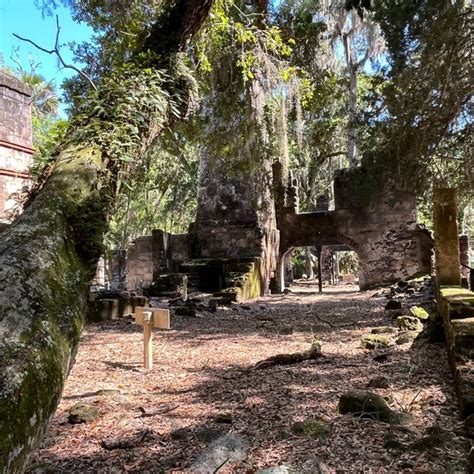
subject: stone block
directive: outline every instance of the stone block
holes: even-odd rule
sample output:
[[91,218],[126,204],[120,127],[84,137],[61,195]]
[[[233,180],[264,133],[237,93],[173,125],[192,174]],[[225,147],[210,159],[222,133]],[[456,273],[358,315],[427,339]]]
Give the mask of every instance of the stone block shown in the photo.
[[449,341],[450,347],[454,352],[454,357],[463,356],[474,360],[474,318],[465,318],[467,319],[451,320],[451,327],[449,331],[450,335]]
[[92,322],[96,322],[112,320],[124,317],[134,312],[136,306],[148,306],[148,298],[137,296],[126,296],[128,297],[112,298],[105,298],[97,299],[89,303],[87,320]]
[[474,413],[474,367],[469,364],[464,365],[458,365],[455,376],[455,382],[458,399],[462,417],[465,418]]

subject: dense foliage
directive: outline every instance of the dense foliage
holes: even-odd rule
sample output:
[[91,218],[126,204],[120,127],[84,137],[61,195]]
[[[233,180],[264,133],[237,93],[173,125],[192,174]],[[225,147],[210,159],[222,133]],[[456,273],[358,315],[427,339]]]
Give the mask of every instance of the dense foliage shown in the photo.
[[[183,127],[169,132],[166,139],[149,148],[148,157],[126,157],[130,162],[124,182],[125,194],[119,199],[110,242],[126,246],[132,238],[157,226],[172,231],[183,231],[193,220],[200,146],[221,146],[219,133],[212,132],[205,120],[220,107],[214,96],[216,82],[222,81],[229,60],[235,65],[234,80],[227,85],[237,93],[242,84],[256,81],[264,90],[265,127],[261,130],[269,139],[264,154],[268,159],[288,161],[299,179],[302,210],[316,209],[319,196],[333,197],[331,185],[336,170],[359,160],[377,177],[371,185],[375,193],[378,183],[393,178],[414,190],[420,198],[421,209],[429,211],[429,198],[433,184],[457,186],[461,189],[461,210],[468,215],[474,187],[472,156],[472,124],[469,107],[470,89],[469,65],[471,8],[464,1],[422,0],[418,2],[364,1],[288,0],[272,3],[268,12],[264,2],[257,2],[255,8],[239,0],[218,0],[194,45],[189,48],[184,64],[194,70],[201,97],[198,114]],[[146,39],[143,35],[161,2],[86,0],[60,0],[71,7],[75,19],[89,23],[95,32],[93,42],[73,45],[77,58],[88,65],[84,71],[95,81],[99,81],[113,70],[120,69]],[[71,110],[77,111],[90,86],[81,76],[66,82],[65,89]],[[231,101],[224,105],[228,116],[241,114],[241,103]],[[57,0],[42,0],[42,8],[54,7]],[[134,131],[126,129],[118,135],[132,139]]]

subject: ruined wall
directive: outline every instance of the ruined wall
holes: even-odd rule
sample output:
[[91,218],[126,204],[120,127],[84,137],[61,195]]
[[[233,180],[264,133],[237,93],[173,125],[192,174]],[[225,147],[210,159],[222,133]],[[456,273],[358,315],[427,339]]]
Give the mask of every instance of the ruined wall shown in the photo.
[[151,284],[153,280],[153,272],[154,268],[153,261],[153,255],[152,236],[144,236],[136,239],[132,245],[128,248],[127,253],[126,276],[127,274],[127,290],[134,291],[142,285],[147,286]]
[[405,279],[418,272],[430,273],[430,261],[432,242],[429,233],[419,226],[416,219],[416,203],[414,198],[409,192],[393,187],[387,188],[386,192],[364,204],[357,199],[358,194],[364,185],[365,173],[362,168],[341,170],[336,177],[334,185],[335,211],[307,213],[298,213],[294,207],[288,206],[280,214],[279,226],[281,234],[281,253],[294,246],[345,244],[356,251],[361,262],[360,285],[362,289]]
[[28,167],[31,165],[33,152],[32,145],[32,132],[30,102],[30,93],[24,84],[14,77],[4,72],[0,72],[0,221],[8,223],[9,217],[8,213],[16,204],[11,194],[18,192],[21,188],[29,183]]
[[190,234],[171,234],[158,229],[153,231],[152,236],[153,279],[155,279],[160,275],[167,273],[174,273],[179,272],[179,266],[192,257],[192,248],[193,236]]

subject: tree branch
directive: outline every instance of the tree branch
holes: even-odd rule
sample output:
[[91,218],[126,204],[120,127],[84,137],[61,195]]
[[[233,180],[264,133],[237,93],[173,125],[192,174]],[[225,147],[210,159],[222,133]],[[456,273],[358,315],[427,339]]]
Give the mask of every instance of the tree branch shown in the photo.
[[21,36],[13,32],[13,36],[20,40],[31,44],[38,49],[48,54],[55,54],[64,68],[71,69],[75,71],[88,81],[95,91],[97,87],[89,76],[81,70],[72,64],[66,63],[60,52],[59,38],[60,32],[60,28],[59,19],[56,14],[56,21],[57,29],[56,34],[55,45],[53,49],[48,49],[41,46],[36,43],[30,39]]

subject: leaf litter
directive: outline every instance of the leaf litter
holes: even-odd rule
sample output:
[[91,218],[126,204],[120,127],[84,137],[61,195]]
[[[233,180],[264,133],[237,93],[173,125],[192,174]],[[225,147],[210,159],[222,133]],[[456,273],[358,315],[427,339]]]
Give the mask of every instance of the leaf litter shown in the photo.
[[[308,284],[297,286],[291,294],[270,296],[229,307],[219,307],[216,313],[201,311],[198,318],[172,315],[172,330],[153,332],[153,369],[143,369],[143,344],[141,328],[129,318],[87,325],[74,366],[66,383],[61,402],[45,438],[31,460],[28,472],[192,472],[193,463],[212,441],[226,433],[235,433],[245,438],[250,446],[245,459],[237,465],[227,462],[218,468],[218,473],[233,472],[252,473],[265,468],[283,465],[309,472],[470,472],[466,461],[470,443],[464,438],[452,380],[443,343],[430,343],[422,339],[373,351],[361,349],[360,339],[375,327],[395,325],[384,309],[386,299],[369,291],[360,293],[350,286],[327,289],[320,295]],[[370,390],[382,395],[394,410],[406,414],[406,422],[399,426],[350,415],[339,415],[337,407],[340,395],[349,390]],[[321,344],[321,356],[291,365],[275,365],[262,370],[254,370],[259,362],[276,355],[306,352],[316,338]],[[66,422],[68,410],[79,401],[99,408],[101,416],[92,422],[73,425]],[[309,419],[319,419],[331,425],[326,437],[317,439],[293,434],[292,425]],[[369,381],[380,376],[388,377],[389,388],[367,388]],[[437,441],[422,450],[423,443],[434,431],[441,433]]]

